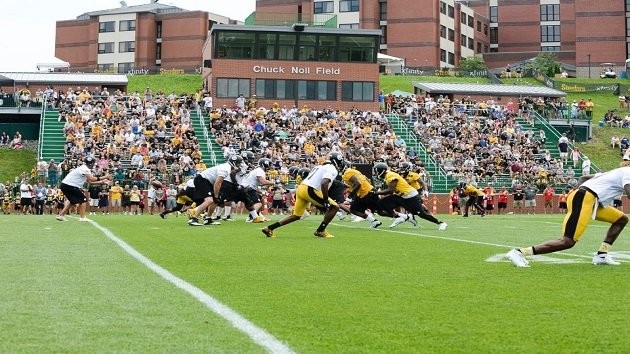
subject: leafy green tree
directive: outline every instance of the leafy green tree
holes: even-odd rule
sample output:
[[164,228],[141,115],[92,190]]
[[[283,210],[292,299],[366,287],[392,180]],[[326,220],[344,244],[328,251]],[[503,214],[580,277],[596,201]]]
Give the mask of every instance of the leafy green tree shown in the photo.
[[529,68],[538,70],[545,73],[547,76],[552,77],[556,74],[561,72],[561,66],[555,54],[551,52],[545,52],[543,53],[539,53],[537,57],[532,61],[527,64]]
[[460,59],[459,68],[462,71],[469,71],[467,72],[486,70],[487,66],[484,61],[482,56],[472,56]]

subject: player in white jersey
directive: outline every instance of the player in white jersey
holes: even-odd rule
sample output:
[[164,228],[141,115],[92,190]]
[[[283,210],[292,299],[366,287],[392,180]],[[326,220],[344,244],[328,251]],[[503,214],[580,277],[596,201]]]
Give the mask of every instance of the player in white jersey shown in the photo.
[[613,206],[613,201],[624,194],[630,197],[630,156],[625,156],[621,167],[602,174],[581,177],[579,187],[569,194],[567,198],[568,211],[562,225],[562,238],[548,241],[539,245],[511,250],[506,256],[516,267],[529,267],[529,261],[524,257],[533,255],[550,253],[565,250],[573,247],[580,238],[592,219],[603,221],[611,224],[597,253],[593,258],[592,263],[596,265],[619,265],[617,261],[613,260],[608,251],[628,222],[628,218],[624,213]]
[[78,209],[80,217],[78,221],[89,221],[85,218],[85,214],[87,203],[87,199],[82,189],[83,185],[87,182],[94,185],[99,184],[109,184],[111,181],[111,177],[109,174],[101,177],[95,177],[92,173],[91,169],[94,165],[95,161],[94,157],[88,156],[82,165],[76,168],[71,170],[68,174],[62,181],[60,188],[64,195],[68,201],[64,206],[60,213],[56,217],[57,220],[62,221],[67,221],[65,216],[71,206],[78,204]]
[[267,158],[261,158],[258,162],[258,166],[244,175],[237,174],[237,178],[239,186],[234,202],[243,202],[246,208],[249,212],[248,222],[260,223],[268,220],[259,215],[258,212],[262,205],[258,188],[261,186],[266,186],[273,185],[273,181],[267,179],[266,173],[272,166],[271,160]]
[[[188,223],[192,226],[202,226],[198,219],[201,214],[207,210],[209,215],[211,215],[215,207],[223,204],[225,198],[222,194],[224,181],[232,181],[242,162],[242,158],[237,155],[228,156],[228,162],[209,168],[199,173],[194,179],[194,190],[193,201],[198,205]],[[208,219],[203,223],[208,224],[213,224],[212,219]]]
[[326,227],[334,217],[339,209],[337,203],[328,196],[328,190],[333,181],[344,167],[345,163],[342,155],[338,153],[332,153],[327,163],[315,167],[307,177],[303,179],[301,183],[296,190],[296,199],[293,213],[279,221],[270,225],[261,231],[268,237],[274,237],[274,229],[290,223],[299,220],[309,205],[313,205],[325,211],[324,219],[313,235],[318,237],[328,238],[335,237],[326,231]]
[[[240,155],[243,160],[239,167],[239,168],[235,175],[235,182],[229,181],[231,184],[225,184],[221,187],[227,192],[223,194],[225,198],[223,206],[218,206],[215,210],[216,218],[225,221],[235,221],[231,217],[231,212],[235,204],[237,196],[234,194],[239,185],[241,180],[246,176],[255,163],[255,156],[253,152],[249,151],[243,151]],[[233,189],[226,188],[231,185]]]

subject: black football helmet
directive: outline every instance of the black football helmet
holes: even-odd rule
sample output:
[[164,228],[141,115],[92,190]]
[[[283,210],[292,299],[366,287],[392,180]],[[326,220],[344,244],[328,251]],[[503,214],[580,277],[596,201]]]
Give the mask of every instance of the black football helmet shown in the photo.
[[374,163],[373,170],[374,175],[380,178],[383,178],[388,168],[387,164],[383,162],[379,162],[375,164]]
[[247,163],[248,164],[254,163],[255,158],[255,154],[251,151],[245,150],[246,151],[242,151],[240,155],[242,157],[243,161]]
[[413,169],[413,165],[409,162],[403,162],[400,166],[399,170],[400,174],[406,175],[407,174]]
[[237,155],[232,155],[228,158],[228,162],[232,167],[236,168],[240,168],[242,163],[243,163],[243,159],[241,156]]
[[309,175],[311,171],[307,168],[302,168],[298,170],[297,175],[304,179]]
[[458,185],[458,188],[461,189],[465,189],[467,184],[465,183],[467,182],[461,181],[460,181]]
[[258,164],[262,169],[266,171],[272,168],[272,163],[270,159],[266,158],[261,158],[258,162]]
[[85,165],[89,166],[87,167],[92,167],[94,165],[95,161],[94,157],[90,156],[87,156],[84,160]]
[[345,167],[345,161],[341,153],[335,152],[334,152],[329,156],[329,161],[338,171],[342,171]]
[[290,177],[295,179],[297,176],[300,169],[299,167],[295,166],[290,166],[288,170],[288,174]]

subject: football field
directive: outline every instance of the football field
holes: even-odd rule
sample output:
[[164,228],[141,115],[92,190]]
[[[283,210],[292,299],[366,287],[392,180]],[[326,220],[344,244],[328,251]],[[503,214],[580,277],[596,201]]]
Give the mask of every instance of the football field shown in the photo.
[[513,246],[528,246],[560,236],[561,214],[551,215],[492,215],[485,218],[438,215],[450,225],[444,233],[422,219],[418,228],[406,222],[391,230],[387,219],[380,229],[370,229],[368,223],[334,219],[328,230],[337,237],[323,240],[312,235],[322,218],[318,214],[276,230],[276,239],[265,238],[260,231],[263,225],[245,223],[242,215],[219,226],[190,227],[183,216],[161,219],[157,216],[95,215],[89,223],[55,221],[54,216],[8,215],[0,216],[0,353],[88,352],[151,353],[554,353],[628,352],[630,347],[630,230],[623,231],[611,254],[623,264],[619,266],[593,266],[590,261],[607,229],[607,224],[593,221],[579,243],[570,251],[533,258],[530,268],[517,268],[502,257]]

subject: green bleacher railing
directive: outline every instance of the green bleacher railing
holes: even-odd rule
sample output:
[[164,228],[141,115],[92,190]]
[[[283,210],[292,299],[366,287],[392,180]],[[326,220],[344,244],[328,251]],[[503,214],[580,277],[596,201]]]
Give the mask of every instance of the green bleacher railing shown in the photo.
[[[548,139],[550,134],[551,134],[556,142],[558,141],[562,134],[554,127],[543,117],[535,110],[530,110],[530,116],[534,116],[534,126],[538,125],[543,127],[546,135]],[[591,171],[599,171],[599,169],[591,160]],[[583,162],[585,155],[580,151],[580,162]],[[571,143],[569,145],[571,149],[575,149],[575,144]]]
[[212,142],[210,138],[208,130],[206,127],[203,114],[199,106],[196,109],[196,110],[200,125],[203,134],[203,138],[206,142],[206,150],[205,152],[209,158],[211,166],[216,166],[217,162],[216,156],[212,148]]
[[47,109],[46,104],[42,104],[42,110],[40,119],[38,141],[38,149],[37,153],[38,159],[39,160],[43,158],[44,133],[45,129],[45,117]]

